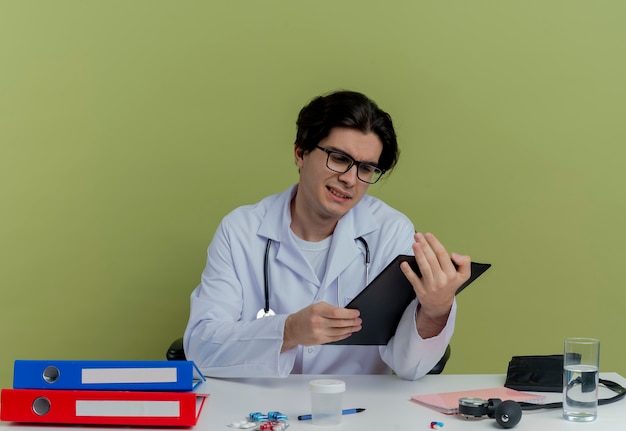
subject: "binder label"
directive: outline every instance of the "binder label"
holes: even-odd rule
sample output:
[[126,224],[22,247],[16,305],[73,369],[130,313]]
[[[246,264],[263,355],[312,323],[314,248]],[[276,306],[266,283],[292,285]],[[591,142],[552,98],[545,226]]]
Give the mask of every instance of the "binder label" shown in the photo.
[[86,368],[82,370],[82,384],[105,384],[128,383],[175,383],[177,380],[177,372],[176,368]]
[[76,417],[83,417],[87,416],[96,417],[180,417],[180,405],[179,401],[132,401],[126,400],[122,401],[112,400],[76,400]]

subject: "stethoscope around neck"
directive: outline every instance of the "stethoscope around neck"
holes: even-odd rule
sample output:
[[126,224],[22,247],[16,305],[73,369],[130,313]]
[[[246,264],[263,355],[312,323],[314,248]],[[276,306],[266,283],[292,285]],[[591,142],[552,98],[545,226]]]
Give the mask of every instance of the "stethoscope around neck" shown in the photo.
[[[276,315],[275,313],[270,307],[270,302],[269,298],[270,294],[269,281],[269,253],[271,248],[272,240],[268,238],[264,258],[264,308],[260,309],[257,314],[257,319],[259,318]],[[363,244],[365,251],[365,262],[366,282],[366,286],[369,282],[369,275],[370,253],[369,247],[367,241],[362,237],[355,238]]]

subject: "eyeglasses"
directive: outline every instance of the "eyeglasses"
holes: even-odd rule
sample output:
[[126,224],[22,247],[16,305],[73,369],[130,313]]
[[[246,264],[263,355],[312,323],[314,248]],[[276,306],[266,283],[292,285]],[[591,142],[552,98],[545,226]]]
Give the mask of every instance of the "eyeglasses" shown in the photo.
[[342,152],[328,149],[318,146],[315,147],[327,153],[327,157],[326,166],[331,170],[338,173],[347,173],[355,164],[357,167],[357,178],[365,183],[372,184],[376,183],[381,177],[385,171],[372,164],[355,160],[350,156]]

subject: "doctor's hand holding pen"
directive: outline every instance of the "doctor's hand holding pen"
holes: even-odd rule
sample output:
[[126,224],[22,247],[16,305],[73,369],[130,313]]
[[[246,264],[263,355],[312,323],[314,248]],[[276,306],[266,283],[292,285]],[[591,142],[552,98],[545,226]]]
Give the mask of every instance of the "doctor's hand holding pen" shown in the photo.
[[456,290],[471,276],[471,260],[469,256],[453,253],[449,255],[445,248],[433,234],[429,233],[424,234],[417,232],[414,237],[415,241],[413,249],[417,264],[421,273],[421,278],[416,274],[406,262],[401,264],[402,271],[412,285],[419,301],[419,306],[416,316],[416,325],[418,332],[422,338],[428,338],[438,335],[445,326],[454,301]]
[[310,305],[299,311],[288,316],[285,323],[283,346],[281,352],[286,351],[298,345],[308,346],[313,345],[319,345],[344,339],[348,337],[353,333],[361,330],[361,322],[359,310],[333,306],[325,302],[319,302]]

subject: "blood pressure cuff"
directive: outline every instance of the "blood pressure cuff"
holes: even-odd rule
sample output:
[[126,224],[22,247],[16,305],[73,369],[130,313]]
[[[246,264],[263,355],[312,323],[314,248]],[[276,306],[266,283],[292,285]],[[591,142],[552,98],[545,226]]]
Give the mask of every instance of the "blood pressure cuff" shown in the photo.
[[546,355],[542,356],[514,356],[509,363],[504,387],[522,391],[547,392],[562,392],[563,388],[563,355]]

